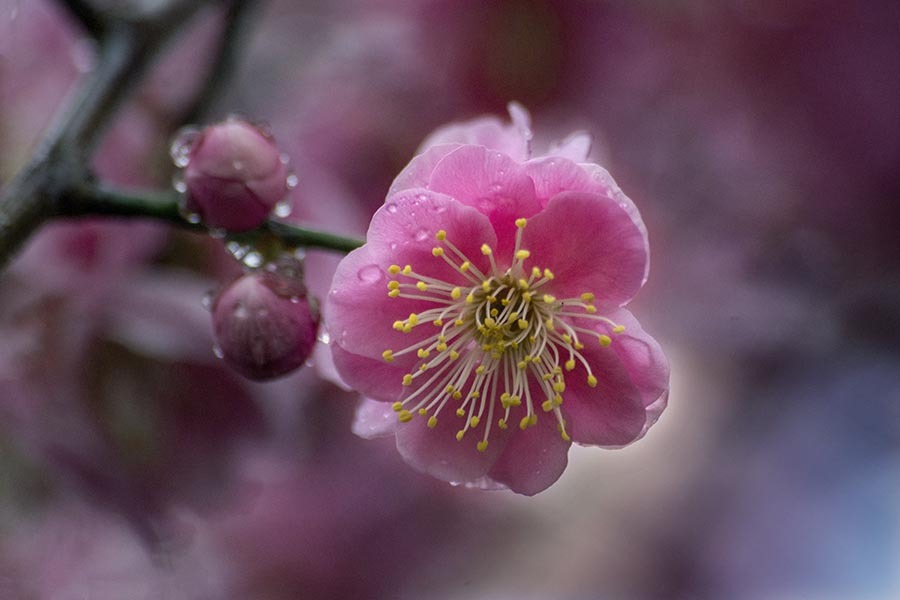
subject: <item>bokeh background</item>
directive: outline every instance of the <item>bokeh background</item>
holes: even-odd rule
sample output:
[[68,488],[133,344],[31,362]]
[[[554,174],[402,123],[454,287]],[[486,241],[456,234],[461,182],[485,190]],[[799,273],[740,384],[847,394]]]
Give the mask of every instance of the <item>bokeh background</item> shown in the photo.
[[[450,487],[406,468],[389,440],[361,441],[350,432],[356,397],[319,378],[314,365],[276,383],[252,384],[229,372],[212,353],[211,324],[201,299],[241,271],[218,242],[151,223],[81,222],[46,226],[0,279],[0,598],[14,600],[296,599],[580,600],[731,599],[891,600],[900,597],[900,5],[891,0],[496,0],[342,0],[330,2],[261,1],[243,38],[235,77],[209,110],[210,120],[236,111],[268,122],[298,175],[292,220],[359,235],[393,179],[436,125],[485,113],[504,114],[507,101],[518,100],[532,112],[538,150],[576,129],[594,133],[593,154],[638,205],[651,232],[651,278],[631,308],[668,351],[673,371],[669,408],[643,441],[620,451],[574,448],[562,480],[536,498]],[[0,186],[23,164],[72,85],[92,68],[95,50],[51,0],[0,0]],[[222,23],[218,10],[202,11],[112,126],[94,161],[100,177],[126,186],[168,186],[173,173],[167,151],[173,125],[201,79]],[[325,292],[337,257],[310,252],[307,283],[317,295]]]

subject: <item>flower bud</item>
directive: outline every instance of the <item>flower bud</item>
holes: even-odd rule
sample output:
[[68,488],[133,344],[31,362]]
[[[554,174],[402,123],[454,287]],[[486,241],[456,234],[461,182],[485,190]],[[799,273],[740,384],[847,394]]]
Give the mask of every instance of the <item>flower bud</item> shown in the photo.
[[258,380],[271,379],[288,373],[301,366],[311,354],[316,340],[316,332],[319,318],[316,310],[309,302],[301,282],[270,272],[251,272],[234,281],[219,294],[212,307],[214,335],[222,357],[230,366],[247,378]]
[[227,231],[245,231],[261,225],[278,202],[284,199],[287,192],[287,168],[281,159],[281,153],[271,138],[249,123],[234,118],[211,126],[201,132],[191,147],[184,175],[187,195],[184,205],[188,212],[197,214],[206,226]]

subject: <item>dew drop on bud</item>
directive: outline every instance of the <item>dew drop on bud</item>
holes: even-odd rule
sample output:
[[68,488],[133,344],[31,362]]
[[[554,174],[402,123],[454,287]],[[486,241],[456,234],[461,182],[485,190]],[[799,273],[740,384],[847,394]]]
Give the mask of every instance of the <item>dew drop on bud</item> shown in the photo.
[[224,352],[221,346],[217,344],[215,344],[212,349],[214,354],[217,358],[222,359],[224,358]]
[[274,210],[274,214],[276,217],[283,218],[289,217],[292,211],[292,204],[288,201],[281,201],[275,205]]
[[299,183],[299,179],[296,174],[290,173],[286,179],[286,185],[289,190],[296,188]]
[[219,228],[212,228],[208,230],[210,236],[216,239],[223,239],[226,234],[226,230]]
[[286,153],[280,153],[279,158],[280,162],[284,165],[286,165],[290,162],[290,158],[288,154]]
[[170,147],[170,155],[176,167],[183,168],[189,164],[190,160],[190,153],[193,146],[197,140],[200,133],[199,129],[193,126],[186,126],[178,131],[175,136]]
[[262,254],[257,251],[253,250],[246,253],[242,260],[243,263],[246,267],[254,269],[260,267],[263,263],[263,258]]
[[211,291],[207,291],[203,296],[201,300],[201,304],[205,310],[211,310],[212,305],[214,296],[214,293]]

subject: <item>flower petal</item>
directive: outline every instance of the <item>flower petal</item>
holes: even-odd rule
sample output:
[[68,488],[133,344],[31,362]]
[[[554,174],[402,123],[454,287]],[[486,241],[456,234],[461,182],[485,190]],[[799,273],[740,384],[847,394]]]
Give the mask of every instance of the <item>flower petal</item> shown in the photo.
[[553,145],[547,155],[561,157],[579,163],[584,162],[587,158],[590,152],[593,140],[593,137],[588,132],[575,132],[566,137],[565,139]]
[[364,439],[374,439],[394,434],[399,425],[396,414],[388,404],[368,398],[362,398],[357,406],[352,425],[352,430],[354,434]]
[[428,188],[452,196],[464,204],[472,206],[488,217],[497,235],[498,244],[495,250],[498,258],[503,261],[512,255],[516,231],[515,220],[520,217],[529,217],[540,211],[540,205],[535,195],[534,185],[522,166],[505,154],[479,146],[462,146],[446,155],[435,167]]
[[393,402],[400,397],[404,389],[402,385],[403,376],[411,367],[411,362],[414,356],[405,360],[399,358],[393,363],[387,363],[380,359],[368,358],[351,353],[336,344],[330,344],[334,365],[342,380],[353,389],[376,400],[383,402]]
[[450,410],[439,415],[437,426],[432,429],[427,427],[425,418],[416,416],[412,421],[398,425],[396,432],[397,436],[397,448],[404,460],[415,469],[451,483],[461,483],[474,481],[486,475],[503,451],[509,437],[508,433],[496,428],[492,431],[487,449],[483,452],[478,451],[476,446],[481,430],[471,431],[459,442],[456,438],[456,433],[463,424],[463,420],[457,417]]
[[511,125],[502,122],[499,118],[491,116],[479,118],[465,122],[449,124],[438,129],[428,136],[420,147],[419,152],[423,152],[436,145],[455,144],[479,145],[494,150],[500,151],[518,161],[527,160],[530,154],[530,143],[532,136],[528,112],[519,103],[511,102],[508,107],[512,123]]
[[426,148],[422,153],[415,156],[393,181],[389,189],[387,196],[412,188],[426,188],[437,163],[450,152],[460,147],[459,143],[440,143]]
[[530,496],[546,489],[558,479],[567,466],[567,455],[571,443],[563,440],[557,428],[557,422],[553,415],[541,414],[535,426],[522,431],[516,431],[511,437],[504,450],[488,474],[490,478],[509,487],[512,491]]
[[[447,234],[447,239],[469,256],[476,267],[486,271],[488,262],[479,250],[482,243],[494,244],[496,239],[487,219],[475,210],[465,206],[448,197],[425,190],[407,190],[391,197],[375,214],[370,225],[367,244],[347,255],[338,267],[325,307],[325,316],[332,341],[353,354],[379,360],[384,350],[405,348],[433,334],[433,327],[426,322],[406,334],[392,328],[395,321],[440,305],[425,300],[389,297],[387,285],[392,277],[387,271],[392,264],[411,265],[414,270],[444,281],[470,285],[464,277],[441,258],[433,256],[436,231],[443,229]],[[403,282],[413,281],[403,277]]]
[[552,281],[552,291],[559,298],[576,297],[585,292],[595,293],[598,308],[618,307],[631,299],[644,283],[648,254],[648,248],[645,238],[626,212],[612,198],[585,192],[563,192],[553,197],[542,212],[530,219],[523,236],[523,247],[530,251],[531,257],[525,267],[551,268],[556,278]]
[[581,351],[597,380],[596,388],[587,384],[587,374],[581,365],[565,376],[566,387],[562,409],[566,418],[567,428],[572,439],[578,443],[610,447],[624,446],[636,440],[643,432],[647,417],[642,395],[625,363],[613,347],[620,342],[616,337],[611,346],[603,347],[595,340],[584,340],[585,346]]

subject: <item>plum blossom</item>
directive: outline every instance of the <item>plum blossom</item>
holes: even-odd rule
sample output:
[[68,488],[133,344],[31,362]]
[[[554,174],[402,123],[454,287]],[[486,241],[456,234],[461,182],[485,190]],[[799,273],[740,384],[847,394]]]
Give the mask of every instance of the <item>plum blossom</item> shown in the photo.
[[[544,156],[531,157],[529,117],[523,108],[511,104],[512,126],[488,117],[444,128],[429,137],[429,144],[397,177],[384,204],[373,216],[364,246],[348,255],[339,266],[325,307],[337,371],[352,387],[393,410],[400,424],[392,425],[400,455],[415,468],[447,481],[506,487],[529,496],[543,490],[557,480],[565,468],[571,442],[618,448],[639,439],[659,416],[667,401],[668,365],[661,349],[623,306],[638,292],[648,276],[648,236],[637,209],[602,167],[585,162],[589,146],[584,135],[574,136]],[[383,415],[369,405],[358,415],[357,430],[385,431]]]

